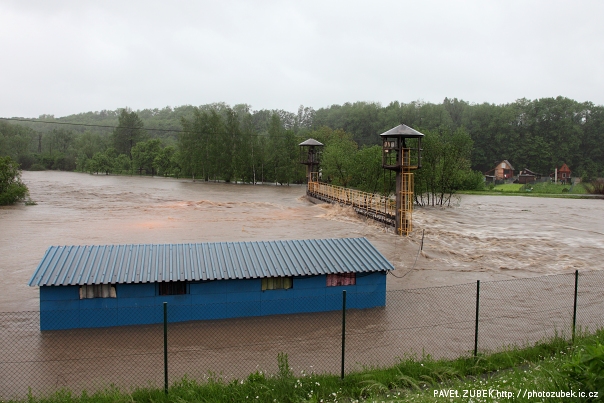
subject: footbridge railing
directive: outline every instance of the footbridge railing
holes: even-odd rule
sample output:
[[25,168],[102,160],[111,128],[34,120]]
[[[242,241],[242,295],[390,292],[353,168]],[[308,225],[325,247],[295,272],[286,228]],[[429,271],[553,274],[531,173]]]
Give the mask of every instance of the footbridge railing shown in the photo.
[[396,204],[395,199],[378,194],[364,192],[357,190],[315,181],[308,181],[307,194],[312,197],[326,202],[352,206],[357,213],[362,214],[378,221],[383,222],[389,225],[395,226]]

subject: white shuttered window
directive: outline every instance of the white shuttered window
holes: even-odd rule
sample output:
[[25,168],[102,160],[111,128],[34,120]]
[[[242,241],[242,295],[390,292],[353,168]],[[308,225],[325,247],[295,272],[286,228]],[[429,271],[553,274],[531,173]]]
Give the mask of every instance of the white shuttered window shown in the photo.
[[80,299],[101,298],[116,298],[116,292],[115,285],[111,284],[96,284],[94,285],[84,285],[80,286]]

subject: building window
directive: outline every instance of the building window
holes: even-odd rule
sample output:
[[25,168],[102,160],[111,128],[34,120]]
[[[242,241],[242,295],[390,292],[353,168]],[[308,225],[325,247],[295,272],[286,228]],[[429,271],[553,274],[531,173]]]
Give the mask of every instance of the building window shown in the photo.
[[158,284],[158,295],[182,295],[187,294],[187,281],[177,281],[175,282],[162,282]]
[[262,278],[262,291],[269,290],[285,289],[289,289],[293,288],[293,277],[270,277],[268,278]]
[[101,298],[116,298],[116,292],[115,285],[109,284],[98,284],[93,285],[84,285],[80,286],[79,293],[80,299]]
[[327,274],[327,287],[333,286],[337,286],[356,285],[356,273],[340,273],[338,274]]
[[563,173],[562,176],[562,178],[566,178],[566,173]]

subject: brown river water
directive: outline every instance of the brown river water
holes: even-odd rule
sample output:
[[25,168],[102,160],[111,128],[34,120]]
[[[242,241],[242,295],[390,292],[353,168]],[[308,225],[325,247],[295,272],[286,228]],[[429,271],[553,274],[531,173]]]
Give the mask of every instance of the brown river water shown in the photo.
[[[481,281],[481,349],[496,349],[508,344],[535,341],[568,327],[572,312],[575,269],[586,273],[580,283],[579,325],[600,327],[604,320],[604,272],[586,272],[604,269],[604,200],[462,195],[447,208],[416,208],[413,214],[414,231],[410,237],[396,237],[390,228],[355,214],[350,208],[309,202],[303,186],[250,185],[196,182],[164,178],[113,176],[50,172],[23,172],[23,179],[37,205],[0,207],[0,271],[3,291],[0,295],[0,342],[5,348],[0,353],[0,396],[22,396],[30,385],[40,394],[58,387],[90,388],[111,383],[127,387],[162,383],[162,327],[154,325],[117,328],[40,332],[38,326],[38,289],[26,285],[49,245],[148,243],[175,243],[352,237],[367,237],[396,268],[387,281],[387,306],[366,311],[351,310],[347,315],[347,371],[366,365],[389,365],[408,352],[454,357],[473,350],[476,279]],[[320,313],[170,324],[170,380],[175,380],[187,374],[203,378],[209,369],[228,377],[241,377],[258,369],[276,369],[277,353],[287,352],[294,371],[339,373],[341,317],[339,312]],[[521,281],[495,281],[525,278]]]
[[[397,237],[384,225],[355,214],[350,208],[309,202],[302,186],[244,185],[196,182],[163,178],[111,176],[49,171],[22,173],[36,206],[0,207],[0,270],[4,292],[0,293],[0,312],[39,310],[38,290],[26,285],[46,249],[52,245],[75,245],[141,243],[171,243],[356,237],[367,237],[397,269],[394,274],[402,278],[388,277],[388,290],[405,289],[468,283],[477,280],[497,280],[572,272],[576,269],[602,269],[604,259],[604,201],[504,196],[459,196],[450,208],[416,208],[413,214],[414,231],[410,237]],[[423,231],[424,237],[423,251],[418,254]]]

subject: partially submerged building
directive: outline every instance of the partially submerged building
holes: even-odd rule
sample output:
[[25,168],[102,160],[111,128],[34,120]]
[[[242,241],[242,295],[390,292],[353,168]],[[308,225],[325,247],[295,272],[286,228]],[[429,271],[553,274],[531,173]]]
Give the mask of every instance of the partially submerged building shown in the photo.
[[40,330],[101,327],[159,323],[163,321],[162,302],[168,302],[169,321],[173,322],[337,310],[342,308],[342,290],[347,290],[347,307],[360,309],[384,306],[386,299],[386,273],[394,268],[366,238],[346,238],[253,242],[234,242],[179,244],[139,244],[92,246],[52,246],[48,249],[29,282],[30,286],[40,286]]

